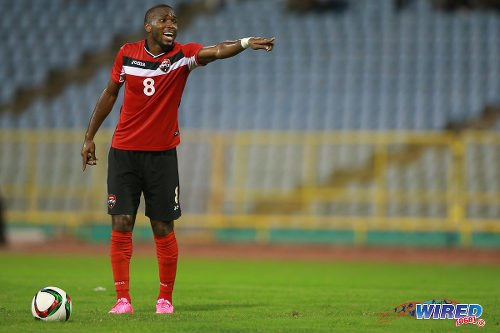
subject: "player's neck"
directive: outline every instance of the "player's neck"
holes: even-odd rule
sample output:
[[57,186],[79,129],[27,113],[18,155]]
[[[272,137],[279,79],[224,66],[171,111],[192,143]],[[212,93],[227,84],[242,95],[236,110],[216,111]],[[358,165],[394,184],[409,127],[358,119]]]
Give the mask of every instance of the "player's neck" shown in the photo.
[[172,45],[168,47],[164,47],[153,40],[149,38],[148,37],[145,41],[145,46],[148,51],[155,56],[157,56],[163,53],[166,53],[172,50],[174,46],[173,42]]

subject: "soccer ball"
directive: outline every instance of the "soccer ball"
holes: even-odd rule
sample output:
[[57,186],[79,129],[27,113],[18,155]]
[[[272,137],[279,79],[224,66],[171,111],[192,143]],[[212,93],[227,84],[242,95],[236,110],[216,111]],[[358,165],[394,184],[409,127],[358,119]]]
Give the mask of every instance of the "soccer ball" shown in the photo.
[[59,288],[50,286],[42,289],[36,293],[32,301],[31,309],[33,315],[37,320],[52,321],[65,321],[69,319],[72,310],[72,306],[70,298],[65,291]]

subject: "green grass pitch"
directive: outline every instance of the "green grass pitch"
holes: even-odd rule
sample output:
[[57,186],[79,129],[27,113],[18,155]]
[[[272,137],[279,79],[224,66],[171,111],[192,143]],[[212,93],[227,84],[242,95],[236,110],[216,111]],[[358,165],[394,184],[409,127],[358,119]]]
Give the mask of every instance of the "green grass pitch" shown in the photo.
[[[180,259],[174,296],[175,315],[154,314],[158,285],[156,258],[134,256],[131,265],[131,294],[135,313],[128,315],[107,315],[115,300],[109,256],[11,254],[0,252],[0,332],[261,332],[365,332],[369,331],[420,332],[442,332],[464,330],[500,331],[500,267],[477,266],[371,263],[237,260]],[[480,303],[483,307],[483,319],[487,322],[484,328],[469,324],[456,328],[453,320],[417,320],[409,317],[397,318],[388,323],[378,323],[381,313],[388,312],[397,305],[412,301],[423,301],[435,298],[446,298],[463,303]],[[48,285],[57,286],[67,291],[73,302],[73,312],[68,322],[60,323],[34,321],[30,309],[31,299],[37,290]],[[104,287],[107,291],[93,291],[98,286]]]

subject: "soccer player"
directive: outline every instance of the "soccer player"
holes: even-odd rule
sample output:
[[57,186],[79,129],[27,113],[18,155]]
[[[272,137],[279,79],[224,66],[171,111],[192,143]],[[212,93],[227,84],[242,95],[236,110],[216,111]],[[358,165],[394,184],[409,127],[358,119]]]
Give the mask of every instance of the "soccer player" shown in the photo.
[[141,193],[144,193],[146,213],[150,220],[155,242],[159,268],[160,289],[156,305],[156,313],[173,313],[172,294],[176,274],[178,251],[173,222],[181,216],[179,201],[179,183],[176,146],[180,143],[178,121],[178,108],[186,81],[192,70],[216,60],[235,56],[249,47],[255,50],[272,51],[275,38],[258,38],[250,37],[206,47],[196,43],[182,44],[175,42],[178,26],[174,10],[169,5],[157,5],[145,13],[144,25],[147,40],[121,46],[111,72],[111,78],[98,100],[90,120],[81,152],[83,163],[82,171],[89,165],[96,165],[94,137],[100,126],[112,109],[121,87],[125,82],[125,91],[123,104],[108,156],[108,211],[112,219],[111,249],[110,254],[117,298],[117,302],[109,313],[133,313],[129,291],[129,264],[132,253],[132,235]]

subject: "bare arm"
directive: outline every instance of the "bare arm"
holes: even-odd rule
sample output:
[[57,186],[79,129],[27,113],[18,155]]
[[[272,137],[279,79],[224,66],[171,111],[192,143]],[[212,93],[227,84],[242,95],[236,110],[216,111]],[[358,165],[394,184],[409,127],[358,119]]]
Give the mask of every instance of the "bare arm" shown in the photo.
[[[213,46],[205,47],[198,52],[198,60],[200,64],[205,65],[209,63],[218,59],[222,59],[231,57],[236,55],[245,50],[241,44],[240,39],[235,41],[228,41],[219,43]],[[272,50],[274,43],[275,38],[267,38],[253,37],[248,41],[249,47],[255,50],[264,49],[268,52]]]
[[97,159],[95,155],[95,150],[94,137],[99,128],[112,109],[118,95],[121,85],[114,82],[115,81],[110,80],[98,100],[90,120],[85,136],[81,154],[83,162],[82,171],[86,170],[86,165],[96,165]]

